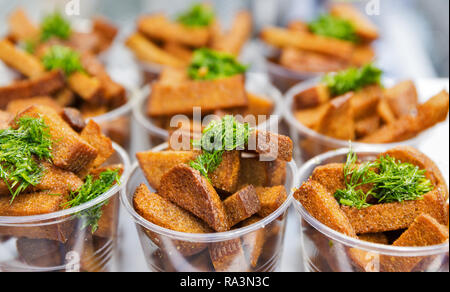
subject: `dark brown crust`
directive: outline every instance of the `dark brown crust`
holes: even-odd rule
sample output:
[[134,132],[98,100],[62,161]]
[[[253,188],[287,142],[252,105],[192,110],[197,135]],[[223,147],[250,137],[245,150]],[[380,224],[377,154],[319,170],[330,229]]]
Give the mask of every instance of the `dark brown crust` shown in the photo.
[[179,206],[191,212],[198,217],[202,219],[212,228],[218,232],[223,232],[230,229],[224,206],[219,196],[211,184],[197,171],[183,164],[173,168],[162,177],[161,181],[160,192],[161,196],[173,202]]
[[261,209],[261,205],[258,197],[255,190],[254,186],[251,185],[240,190],[236,193],[229,197],[223,202],[228,218],[230,227],[234,226],[244,220],[249,218],[256,213]]
[[288,162],[292,160],[293,150],[293,142],[289,137],[265,131],[257,131],[250,136],[249,145],[249,150],[254,150],[261,155],[280,160]]
[[266,188],[260,187],[256,188],[256,192],[260,202],[261,207],[259,211],[258,210],[258,215],[264,218],[268,216],[274,212],[285,202],[287,198],[287,194],[286,190],[284,186],[276,186],[274,187],[270,187]]
[[232,193],[236,191],[238,187],[238,183],[240,167],[240,155],[239,151],[226,151],[223,155],[222,162],[216,170],[209,175],[209,176],[214,187],[223,191],[230,193]]
[[86,124],[86,123],[81,113],[78,109],[72,108],[64,108],[62,113],[62,117],[66,123],[67,122],[76,132],[80,132],[85,128]]
[[281,160],[269,161],[260,161],[259,158],[241,158],[241,168],[239,176],[239,188],[248,185],[253,185],[256,187],[260,186],[265,187],[269,187],[281,185],[285,185],[287,169],[286,168],[286,162]]

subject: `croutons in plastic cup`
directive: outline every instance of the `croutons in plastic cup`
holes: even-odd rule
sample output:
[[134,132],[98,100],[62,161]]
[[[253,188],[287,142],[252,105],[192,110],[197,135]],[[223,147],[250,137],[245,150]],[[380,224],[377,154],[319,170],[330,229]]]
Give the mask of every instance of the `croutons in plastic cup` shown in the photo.
[[[307,127],[297,120],[293,113],[294,107],[294,99],[296,95],[309,89],[320,83],[321,78],[316,78],[296,85],[286,93],[284,101],[284,117],[290,128],[290,136],[297,147],[294,154],[297,161],[307,161],[320,154],[337,149],[344,148],[349,146],[349,141],[336,139],[319,133]],[[399,142],[380,144],[371,144],[351,141],[353,149],[362,149],[373,146],[389,149],[399,146],[410,146],[418,148],[421,144],[435,130],[432,128],[424,131],[415,137],[411,139]],[[417,80],[419,99],[423,103],[422,96],[428,98],[443,88],[439,82],[435,84],[433,83],[427,84],[427,80]],[[383,79],[382,82],[385,86],[391,86],[396,85],[394,81],[390,79]],[[427,89],[428,94],[433,87],[435,91],[431,91],[430,96],[424,96],[421,91],[422,87]]]
[[[349,237],[328,227],[309,214],[299,201],[294,199],[294,206],[299,216],[302,232],[300,244],[303,256],[301,260],[304,264],[305,271],[314,272],[449,272],[449,242],[438,245],[422,247],[404,247],[373,243]],[[308,180],[316,167],[332,163],[345,163],[349,149],[343,148],[322,154],[305,163],[298,172],[296,182],[297,187]],[[389,148],[383,147],[383,149],[373,147],[355,152],[361,161],[371,161],[376,159],[378,155]],[[394,231],[391,236],[395,237],[401,234]]]
[[[264,129],[278,129],[279,124],[281,121],[283,106],[282,95],[278,89],[276,88],[269,82],[264,74],[252,73],[246,73],[246,90],[251,93],[273,102],[273,110],[270,117],[264,122],[256,126]],[[148,85],[141,89],[141,90],[136,97],[133,109],[133,115],[140,126],[149,136],[150,145],[158,145],[167,142],[169,139],[170,134],[167,130],[156,125],[155,121],[146,114],[148,99],[151,93],[151,86]]]
[[[119,194],[126,182],[130,168],[129,158],[125,151],[118,145],[114,144],[115,153],[103,166],[121,164],[124,168],[120,182],[114,186],[107,192],[93,200],[76,207],[46,214],[29,216],[0,216],[0,271],[11,272],[105,272],[114,270],[113,261],[114,252],[117,245],[117,235],[120,203]],[[89,214],[94,214],[97,207],[101,205],[102,215],[98,222],[98,228],[93,234],[89,222]],[[53,205],[57,208],[60,203],[60,196],[54,195],[55,199],[46,202],[49,209]],[[31,206],[23,206],[23,208],[34,208]]]
[[[146,220],[136,212],[133,202],[133,197],[138,186],[144,183],[148,185],[145,177],[137,162],[133,165],[129,179],[121,196],[122,203],[135,221],[144,255],[150,270],[160,272],[246,272],[250,271],[259,272],[277,271],[281,261],[286,223],[286,214],[293,198],[293,185],[296,174],[296,165],[294,161],[287,163],[287,171],[285,187],[288,194],[286,201],[273,213],[257,222],[241,228],[219,233],[198,234],[178,232],[161,227]],[[163,144],[151,150],[156,152],[167,150],[167,144]],[[149,191],[155,191],[151,187]]]

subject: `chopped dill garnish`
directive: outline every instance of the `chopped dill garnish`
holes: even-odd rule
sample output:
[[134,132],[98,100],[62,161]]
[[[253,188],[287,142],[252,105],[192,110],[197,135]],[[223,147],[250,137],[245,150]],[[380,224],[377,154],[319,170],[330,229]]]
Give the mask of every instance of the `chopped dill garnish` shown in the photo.
[[69,22],[65,19],[63,17],[60,13],[55,12],[55,13],[46,16],[43,20],[41,24],[41,35],[40,39],[43,43],[47,41],[53,37],[56,37],[63,40],[67,40],[71,34],[71,27]]
[[84,70],[81,61],[80,54],[70,48],[62,46],[56,45],[49,48],[42,58],[43,67],[48,71],[57,69],[61,70],[68,76],[76,72],[84,72]]
[[244,124],[237,122],[233,116],[227,115],[220,121],[213,121],[204,130],[201,139],[193,142],[193,146],[202,150],[202,154],[195,160],[190,162],[189,165],[200,172],[204,176],[209,179],[208,174],[214,171],[222,162],[224,151],[243,150],[246,144],[248,144],[250,135],[253,131],[248,124]]
[[177,21],[182,24],[189,27],[205,27],[210,25],[214,20],[215,14],[212,8],[208,5],[199,3],[194,5],[186,12],[181,14],[177,17]]
[[[69,200],[71,200],[63,205],[66,208],[72,208],[83,204],[93,200],[105,193],[114,185],[120,181],[119,170],[108,170],[101,173],[95,181],[92,175],[88,175],[85,180],[85,183],[77,190],[70,193]],[[102,206],[106,205],[109,202],[105,201],[82,212],[78,215],[85,219],[82,229],[91,226],[91,232],[94,233],[98,228],[98,222],[102,215]]]
[[12,196],[11,204],[16,197],[30,186],[35,186],[40,183],[43,174],[43,170],[36,160],[51,160],[52,141],[48,127],[41,118],[33,118],[24,116],[17,121],[18,129],[8,129],[0,130],[0,178],[7,186]]
[[188,69],[188,74],[191,79],[196,80],[212,80],[225,78],[244,73],[246,72],[247,66],[240,64],[233,55],[204,48],[195,51],[190,65]]
[[359,41],[356,31],[352,23],[346,20],[338,18],[328,14],[324,14],[317,19],[309,23],[308,27],[311,32],[317,35],[348,41],[356,43]]
[[322,81],[328,88],[333,96],[339,96],[351,91],[356,91],[361,89],[369,85],[381,83],[381,76],[383,72],[372,64],[368,64],[360,68],[350,68],[346,70],[339,72],[335,74],[326,74]]
[[[334,195],[340,204],[360,209],[372,206],[367,201],[369,195],[379,203],[389,203],[419,200],[423,198],[423,195],[433,190],[434,188],[431,182],[425,176],[426,171],[409,163],[404,163],[396,160],[388,155],[379,157],[376,161],[357,164],[357,155],[351,150],[347,157],[347,161],[344,167],[345,190],[337,190]],[[366,193],[360,188],[364,185],[372,185],[374,186]]]

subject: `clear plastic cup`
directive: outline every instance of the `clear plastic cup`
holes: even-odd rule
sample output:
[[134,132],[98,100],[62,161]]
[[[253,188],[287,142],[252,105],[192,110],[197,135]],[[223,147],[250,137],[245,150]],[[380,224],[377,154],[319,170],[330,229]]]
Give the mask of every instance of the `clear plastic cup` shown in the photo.
[[[258,125],[258,128],[274,131],[278,131],[278,127],[283,113],[283,104],[282,95],[278,89],[277,89],[269,82],[264,74],[248,73],[246,76],[246,88],[248,92],[270,99],[274,104],[274,109],[272,115],[264,122]],[[149,136],[151,145],[158,145],[168,141],[169,137],[169,132],[165,129],[158,127],[146,113],[148,98],[151,92],[151,87],[147,85],[140,92],[136,98],[136,101],[133,107],[133,115],[138,123]]]
[[[301,221],[302,231],[301,245],[303,250],[303,260],[306,271],[321,272],[378,272],[382,271],[445,272],[449,272],[449,243],[434,246],[422,247],[397,247],[371,243],[351,238],[329,228],[310,215],[298,201],[294,200],[294,205]],[[326,153],[312,159],[303,165],[297,175],[296,181],[297,187],[308,180],[316,167],[330,163],[345,163],[349,149],[344,148]],[[373,160],[386,149],[381,149],[377,147],[372,147],[365,150],[356,151],[360,160],[365,161]]]
[[[315,86],[321,81],[319,77],[297,85],[292,88],[286,93],[284,101],[284,117],[290,127],[290,136],[297,147],[295,154],[297,161],[306,161],[316,156],[329,151],[347,147],[349,146],[349,141],[341,140],[323,135],[307,127],[298,121],[293,114],[294,102],[294,97],[299,93],[309,89]],[[433,129],[430,129],[423,132],[414,138],[400,142],[381,144],[371,144],[355,142],[351,142],[353,149],[361,149],[373,146],[377,146],[390,149],[399,146],[412,146],[418,148],[425,139],[432,133]],[[389,86],[394,84],[393,80],[386,79],[382,82]]]
[[[124,170],[120,184],[116,185],[108,191],[94,200],[76,207],[52,213],[39,215],[18,217],[0,216],[0,271],[15,272],[61,272],[65,271],[74,272],[82,271],[87,272],[110,271],[112,267],[112,259],[117,242],[117,234],[119,215],[119,194],[127,180],[130,169],[130,162],[127,154],[120,146],[114,144],[115,153],[104,165],[123,164]],[[102,207],[103,214],[99,221],[99,227],[93,235],[90,228],[82,228],[86,222],[87,214],[105,201],[109,203]]]
[[[210,259],[209,248],[219,244],[225,248],[229,245],[231,250],[241,243],[247,255],[258,253],[257,248],[263,243],[260,257],[252,256],[244,262],[241,253],[231,253],[228,259],[233,263],[234,271],[244,272],[248,271],[263,272],[276,271],[279,267],[283,249],[283,245],[286,222],[286,213],[292,201],[293,195],[292,189],[294,180],[296,176],[296,162],[289,162],[287,166],[287,177],[285,186],[289,196],[282,206],[269,216],[254,224],[247,227],[221,233],[205,234],[192,234],[173,231],[151,223],[139,215],[133,207],[133,198],[136,188],[143,183],[147,183],[142,171],[136,162],[132,168],[131,175],[125,187],[126,192],[122,193],[121,197],[122,203],[135,221],[145,258],[149,267],[152,271],[167,272],[215,272]],[[167,149],[167,144],[162,144],[152,150],[157,152]],[[193,255],[187,254],[185,249],[189,251],[196,250]],[[252,261],[253,265],[248,264],[247,261]],[[262,236],[265,241],[260,241]]]

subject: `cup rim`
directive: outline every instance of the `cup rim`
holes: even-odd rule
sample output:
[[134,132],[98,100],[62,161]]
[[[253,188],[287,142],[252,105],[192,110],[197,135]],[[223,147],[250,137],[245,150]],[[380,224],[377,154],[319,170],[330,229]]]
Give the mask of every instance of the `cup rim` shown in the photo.
[[[285,94],[284,105],[285,118],[288,124],[302,134],[307,135],[333,145],[336,145],[341,148],[348,146],[349,141],[333,138],[319,133],[305,126],[296,119],[293,114],[293,103],[295,95],[316,86],[320,82],[321,78],[320,77],[312,79],[300,83],[294,86]],[[354,148],[364,148],[373,146],[393,148],[402,145],[417,145],[421,141],[422,141],[433,131],[434,127],[423,131],[416,136],[410,139],[398,142],[388,143],[365,143],[354,141],[351,142]],[[387,78],[383,78],[383,84],[393,82],[394,80]]]
[[[254,224],[241,228],[224,232],[201,234],[187,233],[171,230],[152,223],[138,214],[130,202],[128,197],[127,188],[131,178],[135,176],[141,170],[138,162],[135,162],[132,167],[129,178],[130,178],[125,184],[120,197],[122,204],[130,215],[131,215],[135,223],[147,229],[167,237],[183,241],[204,243],[225,241],[240,237],[244,235],[265,227],[281,216],[290,206],[292,202],[294,193],[291,185],[287,190],[289,195],[284,203],[273,213]],[[297,176],[297,167],[295,161],[287,162],[287,166],[292,173],[293,185]],[[164,143],[152,149],[153,152],[160,152],[168,148],[168,143]]]
[[[387,245],[372,243],[350,237],[334,230],[325,225],[311,215],[309,213],[298,200],[294,200],[294,207],[303,219],[315,229],[326,236],[342,244],[371,252],[375,252],[387,255],[395,256],[414,257],[435,255],[440,254],[449,250],[449,242],[437,245],[422,247],[402,247]],[[348,148],[341,148],[336,150],[330,151],[315,157],[304,163],[297,173],[296,182],[301,183],[305,183],[299,181],[306,175],[310,176],[308,171],[312,166],[317,165],[326,160],[337,156],[346,154],[351,150]],[[377,155],[381,153],[380,148],[372,147],[367,147],[367,148],[354,150],[358,154],[372,154]]]
[[61,218],[75,214],[85,210],[101,203],[110,198],[114,195],[123,190],[123,187],[128,179],[130,171],[130,161],[128,155],[124,149],[117,144],[113,142],[113,147],[115,151],[118,155],[124,167],[124,170],[120,180],[120,183],[115,185],[105,193],[95,199],[85,203],[79,206],[55,212],[44,214],[28,216],[0,216],[0,226],[12,226],[19,225],[24,228],[26,223],[31,224],[31,226],[35,226],[37,224],[52,224],[55,222],[48,223],[48,221],[52,219]]
[[136,98],[135,97],[139,91],[137,88],[125,87],[126,92],[127,102],[123,105],[112,110],[102,115],[88,118],[87,120],[92,120],[96,122],[97,123],[102,123],[110,121],[127,114],[131,112],[133,107],[136,102]]
[[[264,121],[255,128],[259,129],[267,129],[267,126],[274,124],[278,124],[282,119],[283,115],[283,95],[270,81],[265,74],[259,73],[246,73],[246,83],[255,84],[258,82],[266,82],[267,89],[269,93],[265,98],[274,102],[274,108],[268,120]],[[146,85],[138,91],[136,91],[135,102],[132,108],[133,114],[137,122],[151,134],[156,136],[159,138],[168,140],[169,136],[169,132],[166,130],[156,126],[143,112],[144,108],[152,89],[152,85]]]

